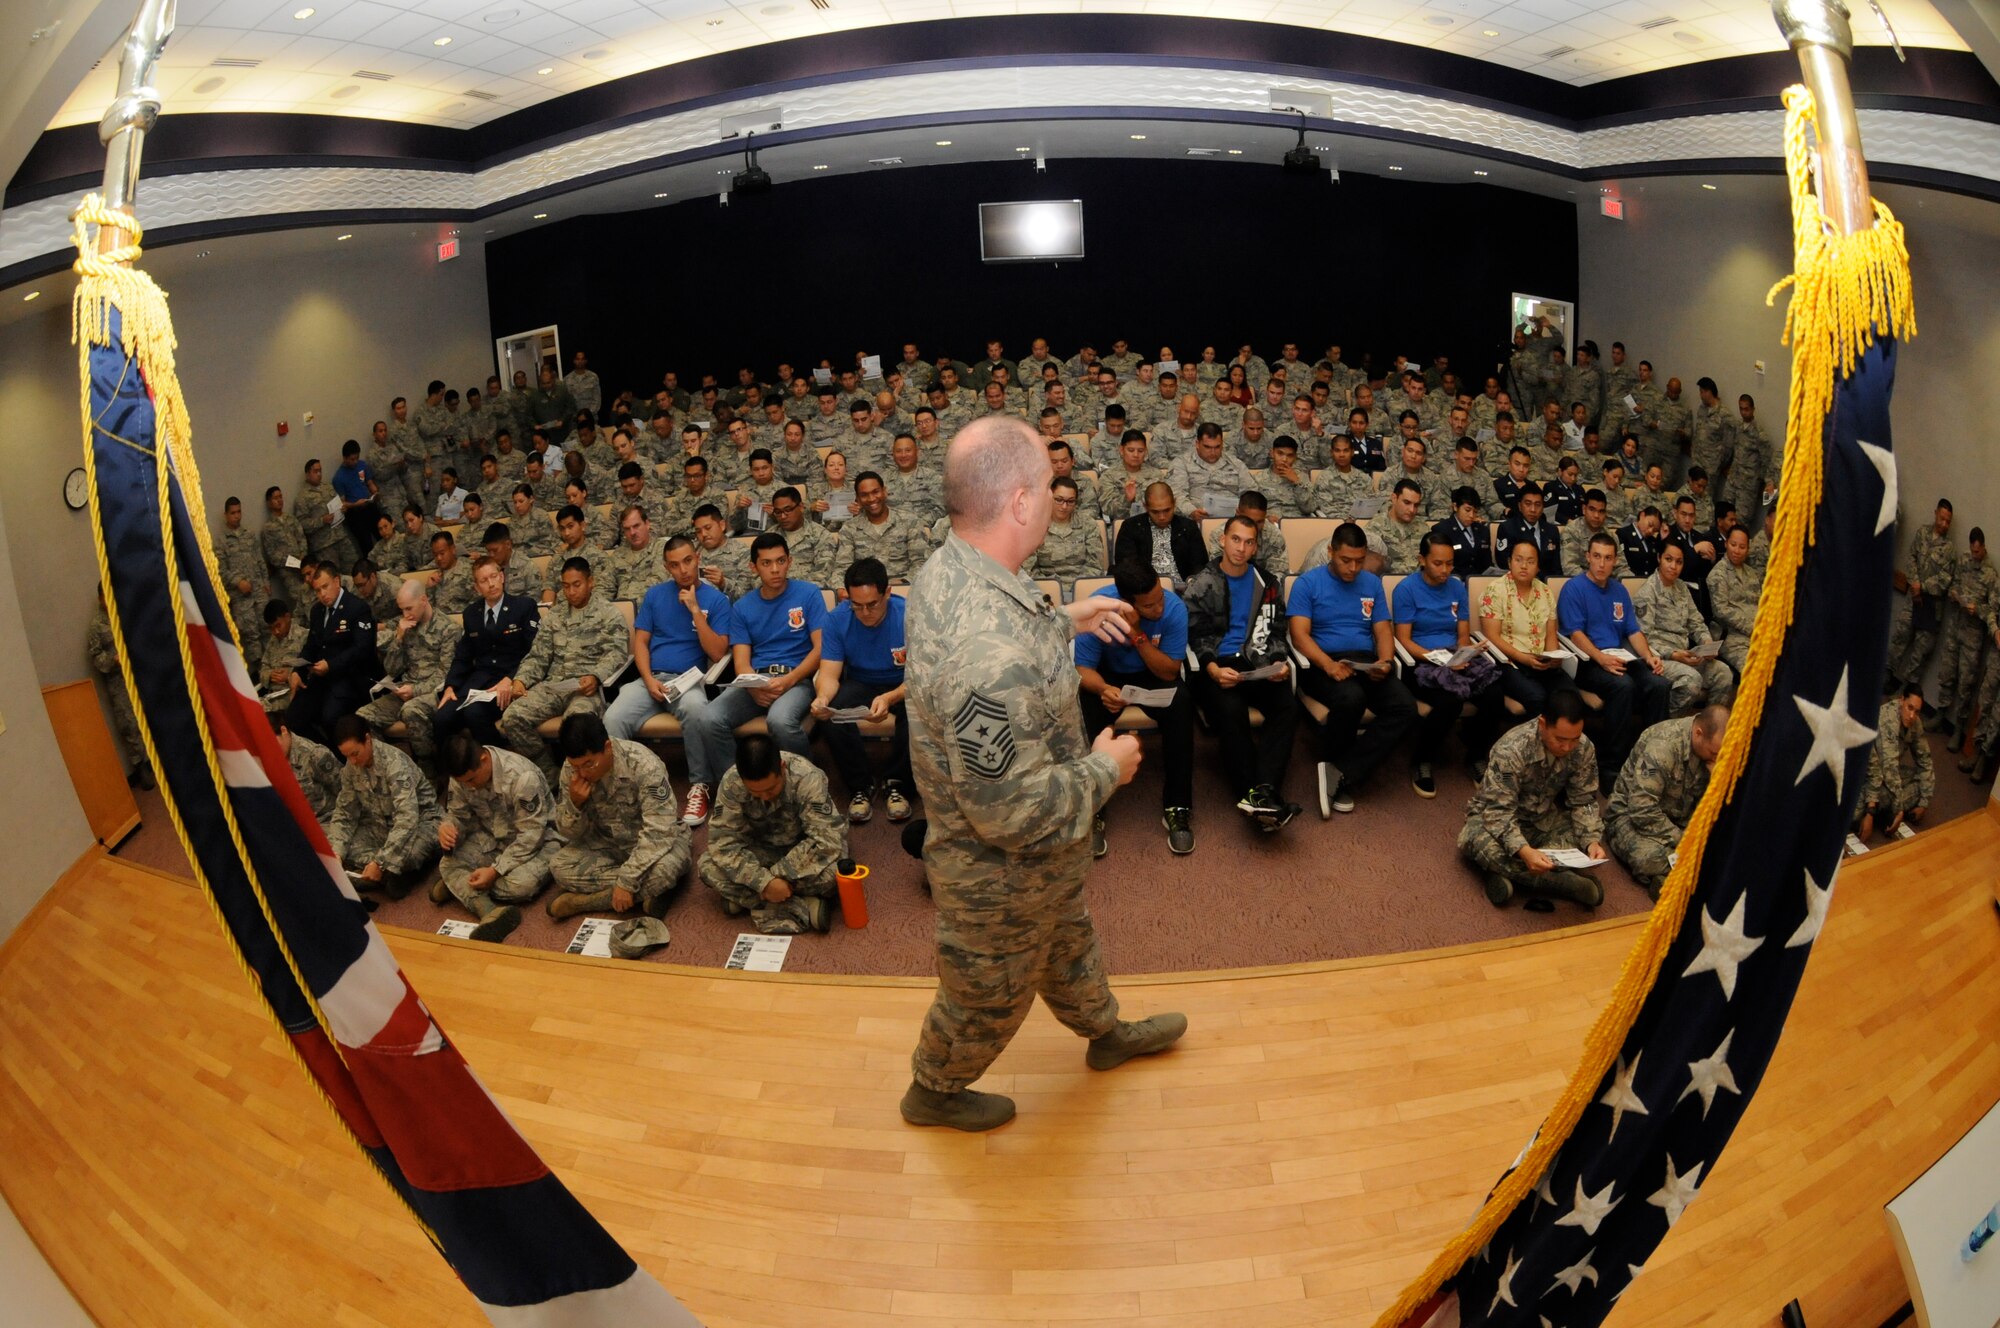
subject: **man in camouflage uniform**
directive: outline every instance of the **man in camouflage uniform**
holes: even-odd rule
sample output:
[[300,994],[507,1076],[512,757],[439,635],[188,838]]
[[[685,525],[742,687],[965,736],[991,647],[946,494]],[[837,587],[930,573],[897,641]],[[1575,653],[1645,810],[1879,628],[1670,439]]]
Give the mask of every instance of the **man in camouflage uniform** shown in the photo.
[[1781,445],[1772,443],[1756,419],[1754,400],[1747,394],[1738,398],[1739,419],[1732,428],[1733,453],[1727,480],[1722,497],[1734,503],[1744,525],[1754,531],[1760,525],[1766,509],[1765,495],[1775,492],[1782,465]]
[[1167,468],[1166,481],[1174,495],[1177,510],[1196,521],[1229,516],[1240,493],[1256,487],[1249,471],[1242,462],[1225,451],[1221,426],[1206,421],[1199,425],[1193,447],[1175,458]]
[[371,444],[367,454],[368,473],[376,482],[376,511],[393,516],[399,513],[410,498],[408,489],[409,459],[392,437],[386,421],[378,420],[372,425]]
[[664,579],[661,550],[653,540],[651,526],[644,511],[631,506],[619,514],[621,541],[609,556],[615,580],[612,596],[615,600],[640,601],[647,590]]
[[552,880],[551,862],[560,844],[554,829],[555,803],[546,780],[525,756],[494,746],[482,745],[471,732],[460,731],[447,742],[443,758],[450,782],[444,816],[437,835],[444,854],[439,864],[440,880],[430,892],[435,903],[452,896],[479,920],[471,939],[498,942],[518,927],[521,917],[518,905],[531,902]]
[[263,608],[263,625],[258,634],[245,648],[245,666],[258,690],[259,696],[267,712],[288,709],[291,697],[290,679],[291,663],[302,658],[309,637],[305,620],[296,615],[289,602],[280,597],[272,597]]
[[1741,526],[1731,529],[1726,541],[1724,560],[1710,572],[1707,583],[1713,622],[1725,632],[1720,656],[1739,677],[1744,669],[1764,577],[1748,561],[1749,537]]
[[588,368],[586,354],[581,351],[575,351],[572,358],[572,370],[563,377],[563,385],[568,390],[578,409],[590,411],[594,416],[599,412],[602,402],[602,392],[599,376]]
[[749,735],[738,741],[736,765],[721,778],[711,815],[707,848],[700,862],[701,878],[721,895],[731,916],[747,912],[760,933],[789,935],[829,929],[837,881],[837,865],[848,854],[847,817],[836,809],[825,775],[807,758],[780,751],[767,735]]
[[1949,594],[1959,569],[1959,556],[1949,537],[1954,512],[1950,500],[1941,498],[1935,510],[1933,527],[1919,532],[1911,542],[1905,567],[1909,605],[1896,621],[1889,647],[1888,677],[1891,684],[1919,682],[1951,602]]
[[[382,571],[393,573],[399,578],[415,569],[413,562],[420,538],[427,540],[427,536],[413,538],[409,532],[405,531],[389,513],[383,512],[376,520],[377,538],[370,551],[369,558]],[[421,544],[421,564],[430,563],[428,543]]]
[[260,550],[269,575],[268,583],[273,597],[283,598],[296,605],[307,601],[307,593],[300,567],[291,564],[302,563],[310,551],[303,526],[297,517],[285,512],[285,498],[280,487],[273,485],[265,491],[267,519],[259,535]]
[[438,699],[463,630],[458,618],[434,609],[420,580],[404,581],[395,596],[397,615],[394,633],[381,650],[386,680],[394,684],[378,694],[358,711],[376,737],[387,740],[391,726],[400,721],[406,726],[406,738],[414,760],[427,777],[436,778],[436,747],[433,731]]
[[105,692],[112,716],[113,726],[128,768],[128,782],[135,788],[151,790],[155,784],[125,682],[119,653],[113,635],[101,583],[97,593],[97,605],[86,633],[86,651],[92,670],[106,680]]
[[304,468],[304,482],[294,499],[293,506],[305,534],[309,554],[320,561],[331,561],[341,568],[351,567],[358,554],[345,529],[343,516],[329,509],[329,504],[339,502],[339,496],[333,485],[325,479],[322,464],[318,459],[311,459]]
[[1038,992],[1062,1024],[1092,1041],[1087,1063],[1104,1069],[1172,1045],[1186,1029],[1183,1015],[1165,1015],[1140,1023],[1120,1022],[1083,895],[1095,817],[1105,801],[1137,771],[1137,740],[1106,731],[1086,746],[1069,638],[1079,630],[1127,640],[1137,612],[1109,597],[1087,597],[1062,610],[1050,604],[1019,570],[1045,535],[1053,500],[1046,449],[1026,425],[1012,420],[979,421],[953,440],[944,472],[953,528],[940,552],[918,572],[908,605],[908,703],[914,776],[930,816],[924,857],[937,911],[939,988],[912,1057],[913,1081],[900,1106],[905,1121],[974,1131],[994,1128],[1013,1117],[1012,1101],[968,1089],[1009,1042]]
[[[1299,462],[1297,444],[1288,434],[1268,440],[1267,452],[1269,471],[1258,480],[1258,486],[1266,498],[1269,515],[1280,520],[1301,517],[1318,517],[1323,501],[1322,487]],[[1365,487],[1367,477],[1360,476]],[[1357,474],[1350,469],[1346,475]]]
[[840,532],[851,562],[872,556],[882,562],[893,580],[908,580],[929,555],[930,547],[926,526],[890,507],[885,484],[877,473],[868,470],[857,478],[854,489],[861,514],[843,524]]
[[1921,724],[1922,692],[1914,683],[1903,688],[1901,695],[1882,701],[1878,715],[1875,741],[1869,756],[1866,785],[1860,803],[1858,836],[1865,844],[1877,828],[1891,835],[1905,822],[1915,827],[1923,822],[1934,795],[1933,761]]
[[605,705],[605,686],[629,658],[629,636],[623,617],[594,591],[594,582],[585,559],[567,560],[561,572],[562,602],[545,614],[534,643],[514,673],[515,695],[502,713],[498,728],[510,747],[533,760],[547,778],[555,778],[561,762],[552,743],[539,736],[539,726],[548,719],[579,713],[601,713]]
[[1619,772],[1607,810],[1606,846],[1656,901],[1691,816],[1708,785],[1712,767],[1722,743],[1730,711],[1725,705],[1709,705],[1690,718],[1669,719],[1644,729]]
[[1712,378],[1705,376],[1697,381],[1698,401],[1692,412],[1690,455],[1690,466],[1699,466],[1709,475],[1714,497],[1724,497],[1724,479],[1731,462],[1734,446],[1734,422],[1720,402],[1718,387]]
[[1312,512],[1303,514],[1343,521],[1349,520],[1355,503],[1362,498],[1376,494],[1376,477],[1354,466],[1354,449],[1350,433],[1335,436],[1332,445],[1332,467],[1321,472],[1315,481],[1318,507]]
[[757,586],[758,580],[751,568],[747,541],[731,539],[727,524],[718,512],[704,507],[694,519],[694,539],[701,558],[701,577],[723,592],[733,601]]
[[1980,676],[1983,648],[1990,634],[1985,622],[2000,599],[2000,569],[1988,557],[1983,529],[1976,527],[1969,534],[1967,556],[1959,564],[1943,613],[1943,647],[1940,655],[1938,716],[1925,727],[1943,730],[1954,744],[1965,736]]
[[1602,387],[1602,378],[1594,363],[1593,343],[1585,342],[1576,347],[1573,362],[1564,373],[1560,398],[1565,409],[1578,402],[1584,404],[1587,419],[1595,423],[1604,416],[1605,403]]
[[473,579],[471,561],[460,557],[454,537],[450,532],[440,531],[431,537],[433,566],[439,574],[435,583],[430,586],[430,597],[437,612],[455,618],[479,598]]
[[1602,902],[1602,885],[1580,872],[1556,868],[1543,849],[1570,846],[1602,861],[1607,855],[1597,801],[1599,787],[1595,747],[1584,733],[1585,704],[1576,688],[1554,690],[1541,717],[1510,730],[1493,745],[1484,776],[1469,803],[1457,843],[1459,854],[1484,874],[1487,898],[1500,907],[1520,892],[1569,899],[1589,909]]
[[690,832],[682,822],[666,768],[657,756],[639,743],[610,737],[597,713],[566,715],[557,741],[566,760],[557,785],[556,831],[566,842],[550,863],[557,890],[546,907],[551,917],[564,918],[586,912],[626,912],[637,906],[655,918],[664,915],[670,892],[681,882],[690,864]]
[[1688,586],[1682,579],[1686,554],[1678,544],[1668,543],[1661,548],[1656,569],[1633,596],[1634,606],[1646,628],[1647,639],[1661,659],[1660,671],[1670,685],[1669,715],[1685,715],[1699,703],[1726,706],[1734,700],[1735,674],[1718,656],[1696,656],[1693,649],[1713,639]]
[[899,435],[893,444],[891,468],[881,473],[890,501],[896,511],[927,528],[944,513],[941,472],[933,465],[924,463],[916,439],[910,435]]
[[1996,760],[2000,760],[2000,594],[1988,600],[1982,623],[1987,647],[1978,686],[1977,712],[1979,717],[1974,754],[1960,763],[1959,770],[1969,773],[1974,784],[1982,784],[1993,778]]
[[510,512],[506,521],[516,549],[530,560],[536,557],[552,557],[556,552],[559,542],[557,530],[548,513],[537,507],[533,487],[524,482],[516,485],[510,496]]
[[810,582],[822,589],[839,589],[846,569],[851,562],[839,535],[814,522],[808,522],[804,496],[799,487],[786,485],[773,494],[769,509],[778,531],[784,535],[791,552],[793,579]]
[[[566,386],[557,380],[552,370],[545,366],[540,371],[537,387],[525,393],[525,405],[533,428],[541,430],[552,443],[566,447],[578,412],[577,403]],[[419,430],[424,428],[423,414],[419,412]]]
[[227,593],[227,600],[238,641],[247,646],[256,639],[262,620],[262,610],[269,597],[269,586],[259,536],[242,527],[242,507],[239,498],[231,496],[226,499],[223,511],[225,526],[223,539],[217,551],[219,565]]
[[1640,400],[1638,390],[1642,382],[1651,382],[1650,363],[1641,360],[1637,368],[1628,360],[1626,349],[1622,342],[1613,341],[1608,361],[1600,369],[1606,414],[1613,419],[1622,418],[1625,410],[1623,400],[1628,394]]
[[1401,477],[1395,480],[1388,508],[1369,524],[1368,535],[1380,538],[1383,543],[1388,574],[1414,574],[1418,569],[1421,542],[1433,523],[1420,518],[1423,489],[1415,479]]
[[373,559],[365,557],[354,563],[352,576],[348,580],[348,588],[370,607],[378,625],[385,626],[397,616],[397,588],[401,583],[401,578],[385,579]]
[[331,816],[338,797],[343,762],[338,755],[308,738],[292,734],[281,710],[265,712],[280,751],[284,754],[316,820],[324,827]]
[[340,791],[325,830],[334,854],[356,878],[356,889],[381,888],[394,900],[406,896],[439,855],[440,810],[433,785],[408,756],[387,742],[375,742],[365,720],[353,713],[341,715],[330,726],[335,748],[346,762],[342,770]]
[[1077,516],[1077,493],[1074,480],[1059,477],[1052,480],[1052,516],[1046,537],[1030,559],[1029,575],[1036,580],[1055,580],[1060,585],[1062,602],[1067,603],[1073,598],[1076,579],[1106,576],[1106,547],[1102,524]]

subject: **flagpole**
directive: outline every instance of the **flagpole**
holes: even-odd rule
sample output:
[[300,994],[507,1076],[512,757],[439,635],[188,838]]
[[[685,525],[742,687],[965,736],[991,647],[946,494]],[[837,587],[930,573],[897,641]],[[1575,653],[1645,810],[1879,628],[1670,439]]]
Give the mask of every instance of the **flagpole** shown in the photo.
[[1804,82],[1814,101],[1818,147],[1818,193],[1822,208],[1837,234],[1856,234],[1874,225],[1874,209],[1849,75],[1853,43],[1848,11],[1841,0],[1773,0],[1773,15],[1785,39],[1799,57]]
[[[99,140],[108,151],[101,194],[108,209],[135,218],[134,206],[145,136],[156,124],[161,107],[160,93],[152,83],[153,71],[175,26],[176,0],[141,0],[139,10],[121,45],[118,93],[99,122]],[[130,243],[130,231],[105,225],[98,236],[99,253],[110,253]]]

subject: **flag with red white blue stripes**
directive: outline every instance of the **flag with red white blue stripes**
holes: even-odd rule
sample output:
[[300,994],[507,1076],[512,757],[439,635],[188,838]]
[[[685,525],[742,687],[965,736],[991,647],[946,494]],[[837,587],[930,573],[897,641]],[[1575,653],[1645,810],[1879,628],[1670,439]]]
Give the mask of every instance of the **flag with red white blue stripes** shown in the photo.
[[136,359],[119,347],[123,312],[112,309],[106,341],[88,348],[88,400],[94,519],[102,536],[109,606],[162,791],[197,875],[298,1057],[337,1115],[493,1322],[546,1328],[698,1322],[610,1236],[521,1137],[408,983],[356,895],[277,747],[237,648],[212,559],[157,428],[153,396]]

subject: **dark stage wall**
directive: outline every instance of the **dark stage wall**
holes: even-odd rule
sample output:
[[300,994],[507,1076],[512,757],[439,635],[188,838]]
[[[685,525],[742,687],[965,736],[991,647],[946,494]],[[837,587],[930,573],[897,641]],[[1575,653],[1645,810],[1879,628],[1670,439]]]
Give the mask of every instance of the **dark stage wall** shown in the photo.
[[[1088,338],[1105,354],[1117,334],[1148,358],[1164,343],[1191,360],[1208,341],[1226,361],[1246,339],[1269,360],[1290,339],[1309,357],[1337,339],[1351,365],[1371,351],[1378,372],[1394,356],[1448,354],[1461,373],[1489,371],[1504,336],[1510,291],[1575,299],[1578,268],[1574,204],[1484,185],[1438,185],[1346,174],[1340,182],[1285,177],[1274,164],[1105,160],[1054,161],[1039,175],[1026,162],[913,168],[786,183],[722,209],[713,197],[645,211],[568,219],[489,245],[487,269],[494,335],[557,323],[565,353],[582,348],[608,386],[653,388],[666,367],[692,385],[705,370],[730,383],[739,364],[768,377],[775,363],[847,365],[858,348],[896,360],[904,340],[916,340],[926,357],[981,358],[985,339],[997,335],[1016,359],[1041,334],[1064,356]],[[1082,198],[1088,256],[1080,263],[987,265],[980,261],[975,206],[982,201]]]

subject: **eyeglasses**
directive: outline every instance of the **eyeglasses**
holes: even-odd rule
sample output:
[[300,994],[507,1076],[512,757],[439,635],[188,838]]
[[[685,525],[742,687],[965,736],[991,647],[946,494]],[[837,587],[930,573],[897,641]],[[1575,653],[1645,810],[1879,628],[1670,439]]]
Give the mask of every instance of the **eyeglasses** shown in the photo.
[[771,510],[773,514],[781,517],[787,516],[800,510],[800,505],[793,503],[773,504]]
[[1073,506],[1077,504],[1078,499],[1074,497],[1065,497],[1057,496],[1052,499],[1054,504],[1060,506]]

